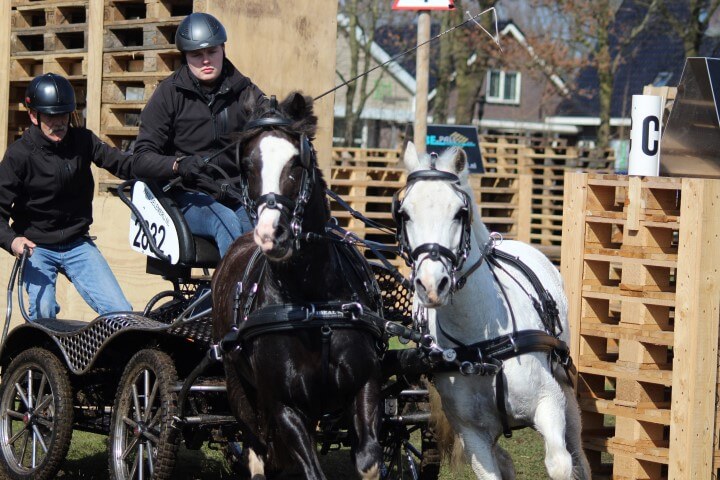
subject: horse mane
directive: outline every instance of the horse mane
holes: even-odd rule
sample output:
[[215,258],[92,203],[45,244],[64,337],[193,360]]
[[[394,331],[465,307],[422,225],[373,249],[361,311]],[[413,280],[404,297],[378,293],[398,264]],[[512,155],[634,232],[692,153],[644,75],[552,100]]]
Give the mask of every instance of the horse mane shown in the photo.
[[[303,95],[300,91],[293,91],[274,108],[270,101],[267,97],[256,98],[252,97],[247,99],[242,108],[248,122],[262,118],[281,117],[291,121],[290,125],[273,127],[290,134],[305,135],[311,143],[316,137],[318,118],[314,113],[312,97]],[[253,136],[257,133],[257,129],[250,129],[240,133],[241,139]]]

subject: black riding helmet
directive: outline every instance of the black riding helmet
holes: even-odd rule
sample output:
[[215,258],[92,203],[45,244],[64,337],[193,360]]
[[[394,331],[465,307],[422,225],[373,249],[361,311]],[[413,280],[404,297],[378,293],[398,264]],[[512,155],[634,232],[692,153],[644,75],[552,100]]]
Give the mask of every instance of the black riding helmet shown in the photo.
[[57,74],[49,73],[34,78],[27,87],[24,102],[25,106],[29,109],[42,113],[50,115],[55,115],[74,112],[76,108],[75,93],[73,88],[67,79]]
[[182,52],[188,52],[220,45],[226,42],[227,38],[226,32],[222,24],[213,16],[209,14],[200,12],[189,14],[180,24],[175,35],[175,43],[178,50]]

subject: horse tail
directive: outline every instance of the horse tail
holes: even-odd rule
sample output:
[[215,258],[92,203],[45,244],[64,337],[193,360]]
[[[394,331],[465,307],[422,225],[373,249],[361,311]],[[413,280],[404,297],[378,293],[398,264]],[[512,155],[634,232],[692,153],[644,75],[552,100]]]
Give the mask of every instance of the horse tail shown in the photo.
[[449,421],[442,408],[442,401],[439,394],[433,385],[429,382],[427,382],[430,404],[430,425],[435,435],[440,455],[441,462],[448,464],[452,472],[457,472],[461,469],[465,462],[462,443]]

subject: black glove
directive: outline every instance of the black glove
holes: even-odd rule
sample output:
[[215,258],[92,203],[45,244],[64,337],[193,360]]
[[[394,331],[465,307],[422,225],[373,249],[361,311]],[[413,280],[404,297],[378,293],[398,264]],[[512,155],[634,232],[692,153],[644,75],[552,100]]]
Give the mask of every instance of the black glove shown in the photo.
[[200,174],[206,169],[206,163],[200,156],[189,156],[178,159],[177,173],[187,182],[194,183],[199,174]]

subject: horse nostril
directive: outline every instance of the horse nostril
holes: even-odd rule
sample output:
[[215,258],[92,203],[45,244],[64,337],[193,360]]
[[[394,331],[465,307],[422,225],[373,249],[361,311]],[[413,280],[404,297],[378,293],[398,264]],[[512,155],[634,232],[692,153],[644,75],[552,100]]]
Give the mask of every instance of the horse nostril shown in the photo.
[[419,278],[415,280],[416,290],[421,291],[425,291],[426,289],[421,280]]
[[447,276],[445,276],[440,282],[438,286],[438,293],[442,293],[449,285],[449,280]]

